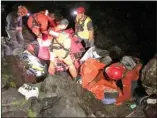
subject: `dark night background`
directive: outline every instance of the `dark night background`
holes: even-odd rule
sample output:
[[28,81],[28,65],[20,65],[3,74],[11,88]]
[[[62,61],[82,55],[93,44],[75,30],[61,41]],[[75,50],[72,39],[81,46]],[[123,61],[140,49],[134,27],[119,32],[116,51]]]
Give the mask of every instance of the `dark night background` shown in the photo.
[[[96,1],[98,2],[90,1],[84,3],[86,4],[78,2],[61,2],[59,1],[55,2],[51,1],[43,2],[42,1],[36,2],[31,1],[27,2],[25,1],[21,2],[17,1],[16,2],[10,1],[2,1],[2,8],[5,8],[1,10],[2,16],[2,25],[1,32],[2,36],[7,36],[6,32],[5,31],[5,23],[6,15],[13,10],[11,9],[15,7],[18,5],[23,4],[21,5],[26,5],[31,12],[34,13],[41,10],[47,9],[52,12],[57,9],[64,17],[70,20],[70,26],[74,28],[74,18],[71,14],[72,9],[82,4],[86,7],[87,11],[87,15],[88,15],[92,18],[95,27],[96,25],[98,29],[104,32],[103,34],[106,35],[106,33],[111,33],[108,39],[108,36],[107,38],[108,40],[112,39],[118,45],[119,40],[123,39],[124,37],[124,43],[126,40],[126,44],[132,45],[132,48],[136,47],[136,51],[140,53],[139,57],[146,62],[152,58],[155,55],[156,51],[156,2],[150,1],[152,2],[142,1],[136,1],[128,2],[130,1],[122,2],[123,1],[118,2]],[[125,27],[129,28],[128,35],[131,31],[132,33],[131,38],[130,36],[122,33],[121,30],[125,30],[125,28],[123,27]],[[27,18],[25,16],[24,20],[24,24],[26,24],[26,22]],[[119,34],[116,32],[121,32]],[[129,53],[125,53],[128,54],[129,56]],[[114,21],[112,22],[109,21]]]

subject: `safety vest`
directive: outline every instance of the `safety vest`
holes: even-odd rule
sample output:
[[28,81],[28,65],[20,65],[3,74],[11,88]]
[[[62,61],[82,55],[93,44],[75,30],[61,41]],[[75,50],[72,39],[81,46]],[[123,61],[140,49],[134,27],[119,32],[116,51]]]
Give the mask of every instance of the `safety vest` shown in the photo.
[[76,19],[76,32],[79,37],[83,39],[89,39],[89,33],[87,25],[90,21],[92,21],[90,17],[86,16],[86,18],[82,21],[78,21],[78,19]]

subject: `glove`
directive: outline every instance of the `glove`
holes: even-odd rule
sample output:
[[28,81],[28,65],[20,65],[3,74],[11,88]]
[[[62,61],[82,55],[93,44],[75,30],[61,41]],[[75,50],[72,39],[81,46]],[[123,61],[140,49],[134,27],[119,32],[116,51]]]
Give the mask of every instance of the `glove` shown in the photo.
[[112,104],[116,102],[116,99],[114,98],[105,98],[102,100],[103,104]]

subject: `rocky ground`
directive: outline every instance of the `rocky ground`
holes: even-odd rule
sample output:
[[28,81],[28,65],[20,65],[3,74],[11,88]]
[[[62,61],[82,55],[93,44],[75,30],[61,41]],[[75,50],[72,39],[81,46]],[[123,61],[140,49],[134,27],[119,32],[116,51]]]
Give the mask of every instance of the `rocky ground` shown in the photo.
[[[2,87],[2,117],[11,117],[15,116],[24,117],[35,117],[39,116],[48,117],[103,117],[145,117],[142,107],[137,107],[135,110],[131,109],[130,105],[133,104],[131,101],[124,104],[120,106],[109,105],[105,105],[100,101],[96,100],[92,94],[86,90],[82,89],[81,85],[77,84],[71,80],[67,79],[68,77],[62,74],[61,75],[49,76],[42,82],[32,85],[39,87],[40,91],[39,98],[37,99],[33,98],[27,101],[25,99],[16,89],[24,83],[25,74],[25,70],[19,61],[17,57],[12,55],[13,52],[18,53],[16,49],[16,52],[7,41],[6,37],[1,37],[2,47]],[[96,40],[95,44],[100,48],[108,50],[110,55],[112,59],[118,60],[124,55],[140,56],[141,52],[139,49],[139,46],[136,46],[138,36],[133,30],[132,26],[129,23],[129,19],[131,19],[131,13],[129,12],[120,11],[120,9],[113,5],[110,7],[109,3],[105,4],[106,9],[103,13],[96,5],[93,9],[93,11],[89,12],[94,22],[95,26]],[[150,61],[145,64],[141,76],[141,80],[143,81],[143,85],[147,88],[147,93],[156,93],[156,85],[157,87],[156,78],[157,80],[156,73],[157,65],[156,67],[157,58],[152,56],[152,53],[155,54],[153,51],[150,51],[150,55],[148,55]],[[23,32],[24,39],[26,44],[27,44],[34,40],[34,36],[28,30],[25,25]],[[64,6],[63,10],[66,9],[70,10],[76,3],[67,4],[63,2],[64,3],[56,3],[54,7],[60,6]],[[144,46],[149,42],[143,41],[141,50],[146,48]],[[44,9],[40,3],[41,6],[34,8],[34,12],[39,9]],[[80,3],[86,6],[89,10],[91,6],[83,3]],[[65,12],[64,16],[66,15],[72,22],[72,19]],[[60,17],[60,11],[55,10],[59,14],[58,17]],[[151,41],[149,44],[153,47],[154,46]],[[146,12],[142,14],[145,16]],[[39,4],[33,4],[38,6]],[[31,5],[28,7],[31,9]],[[48,5],[51,6],[51,4]]]
[[[93,95],[87,91],[82,89],[80,85],[77,84],[70,80],[68,80],[59,75],[55,75],[57,76],[48,76],[44,81],[44,82],[33,85],[39,87],[40,89],[39,99],[31,99],[27,101],[25,99],[21,94],[17,92],[17,88],[12,88],[12,87],[6,90],[2,91],[2,116],[6,116],[10,117],[15,115],[13,114],[18,114],[19,116],[23,116],[24,114],[33,117],[33,116],[54,117],[87,117],[85,116],[94,117],[123,117],[128,115],[133,111],[129,106],[130,103],[129,102],[118,107],[113,105],[106,105],[102,104],[102,102],[95,99]],[[141,113],[143,114],[138,114],[135,116],[142,116],[145,114]]]
[[[136,107],[136,109],[131,109],[130,105],[134,103],[131,100],[121,106],[107,105],[102,104],[102,102],[95,99],[93,95],[89,92],[85,90],[78,84],[67,78],[68,78],[68,74],[64,73],[53,76],[49,75],[45,80],[39,83],[32,85],[39,88],[40,90],[39,98],[37,99],[33,98],[27,101],[25,100],[24,96],[17,92],[17,88],[22,85],[25,81],[25,70],[19,61],[17,57],[13,56],[7,56],[3,59],[2,68],[2,115],[3,117],[22,116],[20,117],[26,116],[33,117],[37,116],[48,117],[87,117],[85,116],[92,117],[127,117],[125,116],[132,117],[145,117],[142,107]],[[147,88],[148,92],[156,93],[156,68],[157,70],[156,63],[156,57],[155,57],[149,61],[142,71],[142,78],[145,78],[143,83]],[[151,82],[154,85],[150,85]]]

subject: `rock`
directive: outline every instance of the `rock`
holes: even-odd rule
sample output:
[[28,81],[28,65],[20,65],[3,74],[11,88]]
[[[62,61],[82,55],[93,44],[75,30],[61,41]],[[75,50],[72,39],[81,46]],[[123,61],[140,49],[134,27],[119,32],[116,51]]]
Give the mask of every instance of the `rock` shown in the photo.
[[6,87],[7,83],[7,79],[6,81],[3,77],[1,80],[1,88],[2,88]]
[[[70,80],[66,79],[61,76],[57,75],[51,76],[49,75],[44,81],[41,86],[41,90],[46,93],[57,94],[57,96],[55,96],[60,98],[60,100],[56,101],[54,105],[52,105],[52,107],[47,110],[44,110],[44,112],[42,112],[41,116],[46,117],[50,116],[57,117],[65,116],[70,117],[81,117],[89,116],[92,114],[93,114],[97,117],[103,116],[108,117],[114,117],[119,115],[120,116],[121,116],[123,112],[123,116],[124,116],[129,112],[130,112],[127,106],[125,106],[125,105],[120,108],[117,107],[113,105],[112,107],[105,105],[100,101],[95,99],[95,98],[91,93],[86,90],[85,90],[78,84],[77,84]],[[102,112],[100,113],[102,114],[94,114],[98,111]],[[46,98],[49,99],[53,99],[51,98]],[[125,110],[123,109],[127,109],[127,111]],[[114,110],[114,115],[113,113]]]
[[12,50],[10,46],[9,46],[7,42],[8,42],[9,38],[7,37],[1,37],[1,41],[2,49],[2,57],[7,56],[12,54]]
[[137,107],[136,109],[129,113],[126,117],[126,118],[133,117],[138,117],[147,118],[144,113],[142,107]]
[[6,60],[8,64],[7,68],[7,72],[11,75],[12,75],[12,77],[15,83],[17,88],[21,86],[29,80],[30,81],[35,82],[36,78],[34,75],[27,74],[27,70],[26,70],[24,65],[20,60],[18,57],[13,56],[10,56],[6,57]]
[[103,49],[107,50],[114,45],[114,42],[110,39],[106,37],[102,31],[98,30],[99,31],[95,32],[95,42],[94,43],[96,46],[97,47],[101,49]]
[[125,53],[120,47],[116,46],[112,46],[109,50],[109,53],[110,57],[114,60],[119,60],[123,57]]
[[13,50],[12,55],[14,56],[18,55],[17,56],[21,54],[24,50],[23,48],[17,48]]
[[59,101],[57,101],[53,104],[51,108],[42,113],[43,115],[41,116],[45,117],[49,116],[54,117],[86,117],[85,113],[84,112],[76,102],[74,102],[74,100],[64,97],[63,96],[60,100],[59,98]]
[[86,117],[97,117],[93,114],[91,114]]
[[153,105],[145,107],[144,112],[147,118],[156,118],[157,114],[157,104],[154,105],[152,106]]
[[147,66],[146,64],[142,70],[142,74],[141,79],[143,85],[146,89],[146,91],[148,95],[155,94],[157,93],[157,87],[156,89],[157,83],[157,70],[156,72],[157,68],[157,56],[153,57],[147,64]]
[[27,117],[28,118],[27,112],[26,114],[24,111],[20,110],[18,111],[7,111],[9,112],[2,113],[2,117],[6,117],[4,118],[8,117],[9,118],[17,116],[15,117],[22,117],[20,118]]
[[2,109],[2,113],[8,112],[11,111],[18,111],[20,110],[27,111],[27,109],[31,106],[30,102],[31,104],[31,101],[25,101],[25,100],[24,96],[19,93],[18,92],[16,88],[9,88],[9,89],[3,92],[2,93],[2,104],[1,102]]

